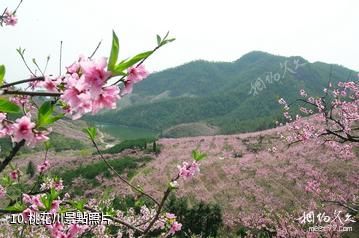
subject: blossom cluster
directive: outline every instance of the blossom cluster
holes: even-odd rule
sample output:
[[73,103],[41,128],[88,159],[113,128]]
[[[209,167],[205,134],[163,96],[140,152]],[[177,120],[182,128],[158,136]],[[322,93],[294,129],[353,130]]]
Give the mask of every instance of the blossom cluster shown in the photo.
[[[61,105],[63,110],[74,119],[78,119],[83,115],[90,112],[94,114],[104,108],[112,109],[116,108],[116,104],[120,97],[132,92],[133,85],[139,82],[148,76],[148,72],[143,65],[128,68],[128,72],[127,76],[123,81],[123,87],[120,91],[119,85],[107,85],[109,79],[112,77],[111,72],[107,71],[107,58],[102,58],[96,60],[80,57],[78,61],[69,66],[65,75],[57,78],[46,76],[44,81],[32,81],[30,87],[34,90],[38,87],[45,88],[48,92],[61,93],[60,97],[62,101]],[[31,100],[31,96],[22,95],[10,97],[10,101],[24,109],[25,115],[13,122],[7,119],[7,113],[0,113],[0,137],[10,136],[13,142],[26,141],[27,146],[32,147],[49,139],[47,135],[51,132],[51,128],[44,130],[39,130],[36,123],[31,120],[33,114],[36,113],[36,108]]]
[[[43,196],[46,196],[41,194],[32,196],[27,194],[23,194],[23,203],[29,207],[23,211],[23,215],[27,220],[31,214],[45,209],[45,206],[42,201]],[[50,210],[49,211],[50,213],[54,213],[58,212],[59,208],[59,204],[60,205],[62,201],[60,200],[56,200],[52,201]]]
[[[127,211],[115,210],[115,218],[126,222],[132,224],[138,228],[143,229],[143,230],[147,228],[148,222],[154,219],[156,215],[156,209],[150,208],[143,204],[138,212],[133,208],[129,208]],[[149,231],[161,231],[162,235],[161,237],[169,237],[173,235],[177,232],[181,230],[182,226],[183,225],[176,220],[176,215],[172,213],[164,213],[157,219]],[[103,237],[107,238],[111,237],[107,235],[106,225],[101,224],[94,227],[92,227],[92,231],[96,237]],[[134,237],[135,231],[123,225],[120,225],[120,228],[117,233],[117,237]],[[94,209],[99,209],[99,202],[95,199],[91,199],[87,205]],[[111,203],[114,197],[111,197],[106,200],[101,200],[102,206],[111,207]],[[109,226],[115,222],[109,221]]]
[[38,143],[44,142],[49,139],[47,136],[49,132],[45,130],[41,131],[36,129],[36,124],[31,121],[31,115],[29,114],[25,115],[17,119],[14,123],[7,119],[6,113],[0,113],[0,137],[10,136],[13,142],[19,142],[25,140],[27,145],[30,147],[34,147]]
[[18,20],[14,13],[8,10],[7,9],[3,15],[2,14],[2,19],[1,19],[4,24],[5,22],[5,25],[14,26],[17,24]]
[[177,165],[179,172],[179,176],[185,179],[192,178],[194,175],[200,171],[199,166],[199,164],[195,161],[193,161],[193,162],[189,164],[188,162],[183,162],[182,166]]
[[353,141],[358,141],[357,129],[353,130],[359,121],[359,86],[358,82],[339,82],[336,88],[330,83],[328,88],[323,89],[324,95],[320,97],[312,97],[303,89],[300,90],[300,96],[303,98],[296,100],[306,104],[300,108],[300,112],[305,116],[311,116],[308,118],[304,118],[300,115],[290,115],[289,111],[290,109],[288,103],[282,98],[278,101],[284,108],[283,114],[288,122],[287,126],[289,130],[289,135],[285,137],[288,143],[315,141],[318,144],[325,144],[335,152],[339,157],[346,159],[350,159],[355,157],[353,146],[349,143]]
[[60,238],[74,238],[79,236],[85,232],[87,230],[88,226],[86,225],[70,224],[67,229],[66,229],[64,225],[59,222],[56,223],[51,225],[48,225],[47,227],[50,232],[51,236],[51,237]]
[[56,191],[60,191],[64,189],[63,180],[61,178],[57,178],[45,177],[43,182],[40,187],[40,190],[43,191],[54,189]]
[[37,169],[39,173],[43,173],[44,172],[50,168],[50,162],[47,160],[46,159],[43,163],[38,165],[37,168]]
[[174,214],[170,213],[166,213],[165,219],[168,224],[170,225],[170,229],[169,230],[168,235],[173,235],[177,232],[181,230],[182,226],[182,224],[176,221],[176,216]]
[[55,78],[51,77],[45,77],[45,80],[37,86],[41,86],[50,92],[62,92],[61,98],[65,104],[63,108],[68,115],[72,116],[73,119],[78,119],[87,113],[95,114],[103,108],[114,109],[116,108],[116,104],[120,97],[132,92],[133,85],[139,82],[148,76],[148,72],[143,65],[136,67],[131,67],[127,69],[128,73],[123,83],[125,84],[121,91],[118,85],[107,85],[108,81],[112,76],[111,72],[107,70],[107,60],[105,57],[94,60],[81,56],[78,61],[67,67],[66,75]]

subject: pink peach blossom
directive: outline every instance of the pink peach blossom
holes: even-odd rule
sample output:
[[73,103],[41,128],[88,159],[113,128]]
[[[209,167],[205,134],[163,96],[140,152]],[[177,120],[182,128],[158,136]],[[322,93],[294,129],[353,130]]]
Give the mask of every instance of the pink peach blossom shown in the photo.
[[172,223],[169,233],[169,235],[174,235],[176,232],[181,230],[182,226],[182,224],[177,222],[178,221],[176,221]]
[[13,124],[12,128],[13,136],[12,138],[14,142],[19,142],[22,140],[32,140],[34,135],[32,130],[35,126],[35,123],[31,122],[31,121],[30,117],[26,116],[24,116],[16,120],[16,123]]
[[109,87],[103,88],[101,94],[93,101],[92,110],[93,115],[103,108],[114,109],[116,108],[116,103],[120,98],[120,94],[119,96],[120,91],[118,87],[119,86],[114,85]]
[[18,20],[16,16],[11,12],[7,10],[3,16],[4,17],[3,20],[6,25],[14,26],[16,25]]
[[37,168],[38,172],[42,173],[49,169],[50,165],[49,161],[47,160],[45,160],[42,164],[38,165]]

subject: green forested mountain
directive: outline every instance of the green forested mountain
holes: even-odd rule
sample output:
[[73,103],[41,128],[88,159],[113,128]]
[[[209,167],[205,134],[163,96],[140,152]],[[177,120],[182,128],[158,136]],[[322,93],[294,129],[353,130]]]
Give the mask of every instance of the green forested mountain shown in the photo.
[[[281,108],[278,104],[278,99],[282,97],[290,101],[298,97],[298,91],[302,88],[313,95],[319,95],[328,83],[330,73],[332,82],[343,81],[355,78],[355,72],[341,66],[328,64],[319,62],[311,63],[300,57],[287,57],[277,56],[262,52],[255,51],[247,54],[233,62],[210,62],[201,60],[192,62],[173,68],[152,74],[145,80],[135,86],[134,93],[126,98],[120,100],[118,111],[106,111],[96,117],[86,118],[89,120],[152,129],[161,133],[165,136],[192,135],[194,130],[198,134],[206,134],[206,126],[209,132],[222,134],[260,130],[275,126],[273,122],[281,117]],[[201,129],[195,128],[202,124]]]

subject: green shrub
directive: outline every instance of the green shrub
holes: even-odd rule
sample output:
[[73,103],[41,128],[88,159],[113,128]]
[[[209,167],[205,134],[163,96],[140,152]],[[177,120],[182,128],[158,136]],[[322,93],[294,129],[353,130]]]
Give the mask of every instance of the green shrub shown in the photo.
[[[81,177],[92,183],[94,185],[99,185],[95,176],[102,175],[107,178],[112,177],[112,173],[104,161],[103,160],[90,164],[85,165],[77,168],[64,171],[55,171],[54,173],[63,179],[65,185],[71,184],[76,178]],[[108,160],[106,161],[120,174],[124,174],[127,172],[128,176],[135,174],[137,168],[138,168],[153,159],[150,157],[135,158],[131,157],[125,157],[121,158]]]
[[63,151],[66,150],[80,150],[85,148],[86,147],[84,143],[79,140],[71,138],[69,138],[57,133],[51,133],[49,137],[50,137],[50,139],[51,147],[57,152]]
[[202,201],[198,202],[197,201],[189,208],[189,202],[187,198],[176,198],[175,196],[171,196],[166,204],[166,209],[167,211],[175,213],[179,222],[182,223],[182,227],[181,231],[177,235],[177,237],[188,237],[188,235],[199,235],[202,237],[217,237],[219,231],[223,223],[221,207],[217,204],[208,204]]
[[[152,143],[156,141],[156,139],[152,138],[141,138],[143,139],[126,140],[108,149],[102,151],[103,153],[110,154],[114,154],[119,153],[126,149],[138,149],[145,150],[147,149],[147,145],[148,143]],[[156,149],[157,151],[157,146]]]
[[29,175],[30,178],[32,178],[35,174],[36,171],[34,163],[31,161],[29,161],[26,169],[26,174]]

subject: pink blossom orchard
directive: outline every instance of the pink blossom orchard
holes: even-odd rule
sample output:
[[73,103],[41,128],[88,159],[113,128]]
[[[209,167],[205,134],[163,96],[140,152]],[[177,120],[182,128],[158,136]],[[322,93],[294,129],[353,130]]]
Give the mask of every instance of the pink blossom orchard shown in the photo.
[[[75,120],[88,113],[95,114],[104,109],[115,109],[119,100],[124,96],[132,92],[134,84],[138,83],[145,79],[149,73],[143,64],[146,59],[161,47],[174,40],[167,37],[168,33],[162,38],[157,35],[157,45],[153,50],[144,52],[126,60],[118,62],[119,46],[117,35],[113,33],[112,47],[109,58],[102,57],[95,59],[91,57],[80,56],[77,60],[67,67],[64,74],[57,76],[47,75],[40,70],[41,76],[36,75],[27,65],[24,55],[24,49],[17,50],[31,74],[31,78],[11,83],[5,83],[5,66],[0,65],[0,89],[3,96],[0,100],[0,137],[9,137],[13,143],[13,147],[10,153],[0,164],[0,171],[3,177],[0,183],[0,195],[2,205],[8,205],[0,209],[0,214],[11,214],[20,224],[3,224],[0,231],[5,237],[24,236],[35,236],[61,238],[69,238],[78,237],[86,232],[91,231],[99,237],[107,237],[107,224],[98,224],[92,225],[72,223],[64,224],[59,221],[33,226],[40,215],[62,215],[64,211],[101,212],[103,207],[98,204],[107,204],[107,212],[110,224],[119,226],[118,237],[126,234],[131,237],[144,236],[155,230],[160,230],[163,237],[170,237],[180,230],[182,225],[176,221],[176,216],[171,213],[164,213],[163,206],[170,193],[179,188],[178,179],[188,179],[196,175],[199,171],[198,161],[206,156],[195,150],[192,155],[194,161],[190,163],[184,161],[177,174],[169,183],[162,200],[158,201],[149,194],[133,185],[115,171],[102,155],[96,143],[96,128],[87,128],[88,136],[102,159],[124,184],[131,187],[135,192],[151,199],[156,204],[154,208],[142,207],[139,215],[133,211],[125,212],[111,208],[109,200],[91,200],[86,203],[77,201],[68,194],[63,192],[64,186],[61,178],[48,176],[47,173],[51,167],[47,155],[49,135],[52,130],[50,125],[67,115]],[[21,148],[26,145],[31,148],[44,142],[46,151],[44,161],[36,166],[38,174],[34,185],[30,190],[22,189],[17,198],[8,192],[18,184],[24,183],[26,179],[23,172],[18,168],[13,168],[11,162]],[[17,23],[16,12],[21,2],[13,13],[6,9],[0,19],[0,23],[13,26]],[[24,92],[14,87],[24,83],[30,83]],[[41,97],[45,100],[40,106],[34,102],[33,97]],[[11,170],[3,174],[10,165]],[[34,64],[39,68],[34,59]]]
[[[301,115],[297,115],[293,116],[289,114],[290,106],[283,98],[279,99],[279,104],[283,105],[284,110],[283,114],[287,121],[288,134],[286,136],[282,135],[290,145],[297,143],[305,143],[303,144],[313,143],[327,147],[335,157],[344,160],[350,160],[357,159],[357,156],[353,149],[359,145],[359,81],[353,81],[349,82],[339,82],[334,87],[330,81],[328,87],[323,89],[324,95],[317,97],[311,96],[302,88],[299,93],[302,98],[296,100],[303,105],[299,108]],[[330,181],[334,179],[324,178],[318,173],[313,173],[311,179],[304,184],[304,190],[309,193],[312,193],[315,198],[319,199],[320,203],[324,205],[329,203],[338,205],[346,209],[351,212],[358,213],[358,199],[357,195],[350,194],[335,194],[330,190],[326,188],[329,184],[336,184],[338,187],[338,181]],[[331,237],[341,237],[335,230],[330,230],[327,234]],[[314,201],[312,204],[314,209],[318,207]],[[314,238],[319,234],[313,234]],[[305,118],[302,116],[310,116]]]

